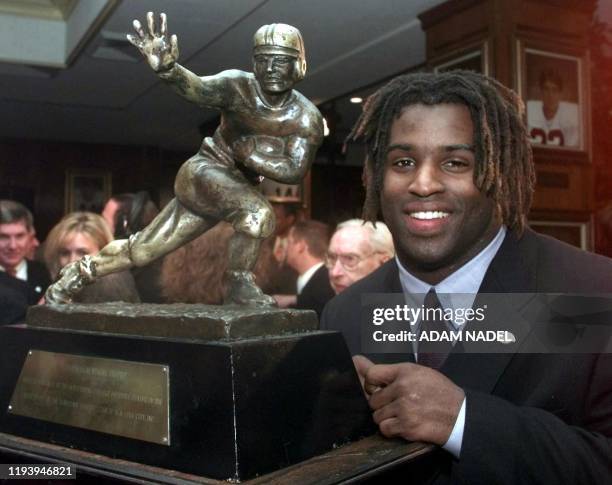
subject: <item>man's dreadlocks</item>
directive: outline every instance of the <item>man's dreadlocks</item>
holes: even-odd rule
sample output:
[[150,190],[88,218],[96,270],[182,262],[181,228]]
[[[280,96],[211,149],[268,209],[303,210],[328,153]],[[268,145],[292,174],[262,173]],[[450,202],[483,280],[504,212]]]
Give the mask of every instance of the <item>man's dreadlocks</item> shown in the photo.
[[470,71],[453,71],[444,73],[418,73],[405,75],[395,78],[368,98],[360,118],[347,138],[347,142],[362,139],[366,142],[367,154],[364,169],[364,177],[366,184],[366,200],[364,206],[364,219],[375,221],[379,211],[385,160],[391,126],[405,106],[416,104],[433,105],[444,103],[463,104],[469,109],[474,127],[474,138],[476,165],[474,175],[474,182],[477,188],[493,199],[504,224],[521,232],[524,228],[526,216],[531,204],[535,178],[531,149],[523,122],[524,105],[515,93],[491,78]]

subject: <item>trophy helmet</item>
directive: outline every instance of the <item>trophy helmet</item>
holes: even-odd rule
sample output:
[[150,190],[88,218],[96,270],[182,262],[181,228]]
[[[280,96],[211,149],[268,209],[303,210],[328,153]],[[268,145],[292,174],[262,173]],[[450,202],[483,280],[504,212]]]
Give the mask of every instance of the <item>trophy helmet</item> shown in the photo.
[[261,54],[278,54],[291,56],[296,58],[296,62],[295,69],[298,80],[303,79],[306,73],[306,62],[304,45],[302,35],[298,29],[287,24],[278,23],[261,26],[254,35],[254,47],[253,51],[254,55]]

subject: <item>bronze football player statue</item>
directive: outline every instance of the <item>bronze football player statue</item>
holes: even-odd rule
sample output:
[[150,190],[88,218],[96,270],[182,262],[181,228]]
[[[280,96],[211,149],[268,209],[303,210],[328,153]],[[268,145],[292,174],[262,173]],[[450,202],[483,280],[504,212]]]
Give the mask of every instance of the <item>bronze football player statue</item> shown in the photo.
[[323,139],[323,125],[321,112],[306,98],[292,87],[305,76],[306,69],[305,51],[300,30],[285,24],[272,24],[261,27],[254,35],[253,73],[236,70],[226,70],[215,75],[199,77],[177,63],[178,45],[176,35],[168,36],[166,15],[161,13],[159,31],[156,30],[153,12],[147,13],[147,30],[135,19],[134,26],[137,35],[129,35],[127,39],[139,49],[158,76],[185,98],[197,104],[220,110],[221,121],[213,136],[205,138],[198,152],[181,166],[175,179],[175,197],[146,228],[127,239],[112,241],[95,256],[88,256],[68,265],[61,271],[59,280],[47,290],[46,301],[52,304],[67,303],[86,285],[105,275],[135,266],[143,266],[192,240],[221,221],[229,221],[236,231],[230,242],[228,268],[225,277],[226,285],[225,304],[274,305],[274,300],[257,288],[251,271],[256,261],[261,241],[272,234],[275,225],[273,208],[255,186],[265,177],[282,183],[296,184],[305,176]]

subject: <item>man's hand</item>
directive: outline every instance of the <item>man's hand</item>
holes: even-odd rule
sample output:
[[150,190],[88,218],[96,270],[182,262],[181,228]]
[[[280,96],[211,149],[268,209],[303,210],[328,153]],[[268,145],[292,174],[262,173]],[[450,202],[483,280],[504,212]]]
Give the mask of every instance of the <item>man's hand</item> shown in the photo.
[[362,388],[364,388],[364,392],[366,392],[366,396],[369,400],[369,395],[372,394],[365,391],[365,377],[369,368],[375,365],[372,361],[361,355],[356,355],[352,357],[353,363],[357,372]]
[[128,40],[139,49],[142,54],[146,57],[149,64],[155,72],[164,72],[169,70],[173,67],[177,60],[179,55],[177,40],[177,36],[173,35],[169,38],[167,32],[167,20],[165,12],[160,14],[160,29],[158,34],[155,30],[154,16],[152,12],[147,12],[147,21],[148,31],[146,34],[139,20],[133,20],[133,25],[138,36],[127,34]]
[[296,305],[297,301],[296,295],[290,295],[276,294],[272,296],[276,302],[279,308],[288,308],[292,306]]
[[407,363],[388,365],[375,365],[363,356],[355,356],[353,360],[358,373],[363,380],[364,389],[369,398],[369,403],[374,412],[373,417],[383,435],[387,437],[401,437],[407,440],[428,442],[442,446],[447,442],[457,418],[464,398],[464,391],[438,371],[412,363]]

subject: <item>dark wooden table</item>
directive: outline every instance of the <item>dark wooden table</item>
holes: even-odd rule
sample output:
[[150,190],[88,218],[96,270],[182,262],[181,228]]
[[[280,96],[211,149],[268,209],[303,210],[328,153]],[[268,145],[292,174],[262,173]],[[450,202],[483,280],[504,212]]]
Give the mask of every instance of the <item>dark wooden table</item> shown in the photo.
[[[341,447],[303,462],[254,479],[242,482],[249,485],[272,484],[315,484],[320,485],[357,483],[378,477],[384,481],[384,476],[402,467],[406,467],[420,458],[424,457],[434,450],[435,446],[418,443],[408,443],[402,440],[392,440],[376,435]],[[227,481],[216,480],[103,456],[6,434],[0,432],[0,462],[5,463],[68,463],[74,465],[77,471],[77,483],[152,483],[175,484],[227,484]],[[62,483],[76,483],[73,479]],[[59,484],[57,480],[48,483]]]

